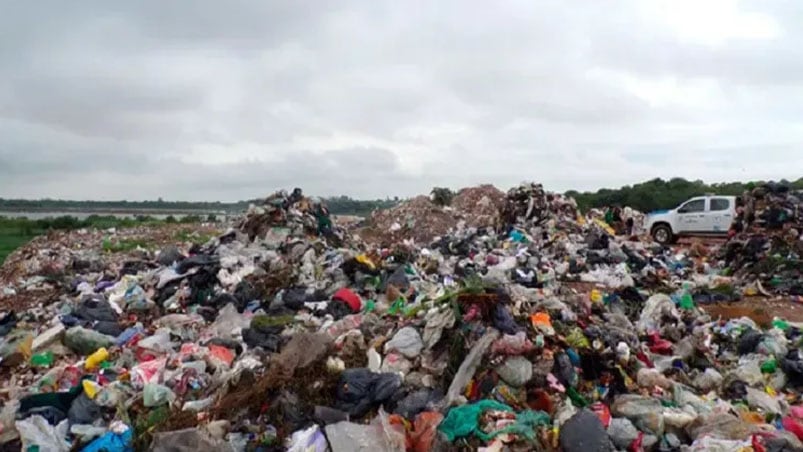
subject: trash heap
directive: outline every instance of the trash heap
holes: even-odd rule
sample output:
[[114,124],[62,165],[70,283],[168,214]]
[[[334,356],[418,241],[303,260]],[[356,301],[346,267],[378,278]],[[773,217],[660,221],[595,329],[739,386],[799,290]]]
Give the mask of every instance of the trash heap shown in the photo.
[[237,228],[247,235],[249,240],[260,238],[277,228],[289,229],[291,233],[298,235],[320,235],[340,239],[336,234],[336,229],[332,221],[327,207],[317,198],[304,197],[301,188],[296,188],[289,194],[283,190],[278,191],[264,199],[258,204],[251,204],[243,217],[237,221]]
[[769,296],[788,295],[799,297],[803,296],[803,243],[801,239],[803,232],[803,193],[791,191],[785,184],[769,183],[756,188],[742,196],[739,210],[731,228],[733,235],[726,245],[720,250],[720,256],[728,270],[753,292]]
[[[604,224],[578,215],[573,199],[544,192],[538,184],[525,184],[510,191],[500,205],[499,227],[466,223],[426,240],[373,247],[350,235],[340,244],[312,232],[301,201],[282,195],[249,212],[235,227],[198,246],[166,245],[156,253],[103,255],[94,265],[65,266],[63,273],[48,276],[52,293],[33,304],[10,306],[0,320],[0,370],[3,376],[0,441],[8,450],[85,451],[237,451],[254,450],[331,451],[529,450],[598,451],[803,450],[803,362],[800,355],[801,325],[780,318],[761,326],[749,318],[713,319],[700,309],[694,294],[734,280],[709,263],[664,247],[612,236]],[[39,260],[49,242],[45,238],[10,259],[19,263]],[[425,203],[414,200],[374,218],[393,218]],[[0,282],[0,291],[37,276],[33,272]],[[98,252],[87,243],[81,253]],[[422,223],[407,226],[411,235]]]

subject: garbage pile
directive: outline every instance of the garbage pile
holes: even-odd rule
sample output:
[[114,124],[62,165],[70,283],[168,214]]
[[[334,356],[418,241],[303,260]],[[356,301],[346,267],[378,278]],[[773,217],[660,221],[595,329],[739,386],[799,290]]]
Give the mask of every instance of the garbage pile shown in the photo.
[[731,227],[732,237],[722,249],[720,255],[728,269],[732,273],[753,292],[769,296],[786,295],[803,296],[803,230],[803,193],[791,191],[787,185],[768,183],[754,189],[743,196],[734,222]]
[[[350,235],[337,245],[324,234],[313,233],[302,199],[281,195],[250,211],[237,227],[198,246],[164,246],[159,252],[106,258],[106,266],[70,266],[50,280],[53,293],[32,306],[7,309],[0,318],[0,371],[3,375],[0,442],[6,450],[89,451],[287,450],[300,451],[560,450],[564,451],[803,450],[803,360],[800,355],[801,325],[780,318],[761,326],[749,318],[712,319],[699,308],[695,293],[734,280],[687,254],[611,235],[604,223],[578,215],[572,199],[544,192],[538,184],[525,184],[507,192],[497,228],[468,222],[440,230],[431,239],[373,247]],[[420,198],[374,217],[386,223],[430,209]],[[431,220],[415,217],[404,233],[411,238]],[[18,283],[0,279],[0,291]]]
[[577,220],[577,204],[572,198],[556,193],[546,192],[541,184],[531,183],[524,183],[509,190],[507,194],[505,204],[501,213],[502,221],[507,225],[530,223],[540,225],[547,221],[552,220],[562,221],[567,220],[571,222]]
[[293,234],[319,235],[338,240],[342,239],[334,225],[327,207],[320,199],[305,197],[301,188],[295,188],[291,194],[281,190],[264,199],[257,205],[250,205],[245,215],[237,223],[237,228],[247,235],[249,240],[253,240],[263,237],[275,228],[280,227],[290,229]]

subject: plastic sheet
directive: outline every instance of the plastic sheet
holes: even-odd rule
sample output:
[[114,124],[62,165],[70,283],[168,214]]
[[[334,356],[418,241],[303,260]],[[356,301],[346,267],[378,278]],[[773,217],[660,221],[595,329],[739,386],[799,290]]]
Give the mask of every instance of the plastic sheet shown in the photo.
[[450,385],[445,398],[445,405],[449,406],[460,394],[473,377],[485,353],[494,341],[499,338],[499,332],[494,329],[489,329],[477,342],[472,348],[461,364]]

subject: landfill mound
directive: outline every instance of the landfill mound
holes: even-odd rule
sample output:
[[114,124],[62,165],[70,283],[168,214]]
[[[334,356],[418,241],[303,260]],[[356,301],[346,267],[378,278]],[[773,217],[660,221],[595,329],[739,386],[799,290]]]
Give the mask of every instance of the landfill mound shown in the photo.
[[469,187],[459,190],[452,201],[451,206],[465,219],[466,223],[476,227],[495,227],[499,221],[500,209],[505,200],[505,194],[501,191],[492,185],[485,184],[474,187]]
[[366,228],[362,229],[359,233],[365,240],[377,243],[390,244],[411,239],[418,243],[426,243],[457,226],[458,220],[451,208],[438,206],[431,201],[429,197],[421,195],[405,201],[394,207],[373,212],[368,219]]
[[[800,238],[787,225],[777,230],[789,249],[735,246],[741,234],[765,234],[764,229],[744,229],[727,244],[666,246],[617,234],[597,214],[580,215],[572,198],[548,192],[538,183],[524,183],[502,194],[488,185],[459,192],[452,207],[441,208],[422,196],[372,216],[372,227],[381,235],[373,245],[331,223],[326,206],[298,190],[277,193],[254,205],[227,231],[196,233],[195,241],[168,228],[112,231],[78,231],[41,237],[14,253],[0,270],[0,374],[3,378],[0,441],[3,450],[82,451],[291,450],[301,452],[476,450],[614,451],[803,450],[803,361],[799,351],[802,323],[741,307],[747,301],[762,307],[761,291],[794,303],[795,273],[786,272],[799,261]],[[703,308],[745,315],[712,317]]]
[[731,230],[732,237],[720,251],[719,255],[728,270],[744,285],[749,285],[751,294],[760,294],[769,296],[782,295],[803,296],[803,242],[799,239],[803,228],[803,192],[792,192],[786,185],[769,183],[753,189],[742,196]]

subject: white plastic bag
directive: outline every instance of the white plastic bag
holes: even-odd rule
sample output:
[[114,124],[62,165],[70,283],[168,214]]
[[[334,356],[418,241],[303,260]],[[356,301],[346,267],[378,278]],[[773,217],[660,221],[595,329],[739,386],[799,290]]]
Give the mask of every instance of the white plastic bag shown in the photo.
[[385,344],[385,353],[396,351],[402,354],[406,357],[412,359],[420,355],[424,345],[421,336],[415,328],[411,327],[404,327],[397,332],[390,341]]
[[68,452],[71,448],[71,444],[65,440],[68,433],[69,423],[66,419],[61,422],[55,427],[49,424],[42,416],[35,415],[23,420],[16,421],[15,426],[20,435],[22,443],[22,450],[28,450],[36,445],[40,451],[55,452]]

